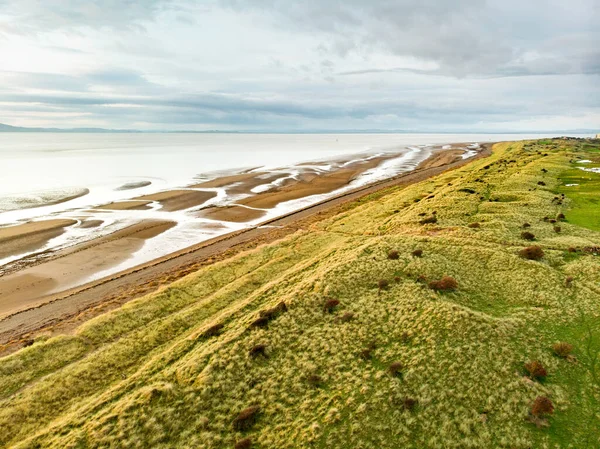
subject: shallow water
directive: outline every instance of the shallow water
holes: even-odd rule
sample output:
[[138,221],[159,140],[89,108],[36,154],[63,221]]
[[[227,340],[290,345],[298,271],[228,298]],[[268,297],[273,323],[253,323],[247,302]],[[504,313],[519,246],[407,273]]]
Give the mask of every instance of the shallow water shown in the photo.
[[[52,218],[98,219],[105,221],[99,228],[85,229],[75,226],[68,228],[66,233],[50,241],[45,249],[56,249],[112,232],[125,226],[147,218],[174,220],[177,226],[151,240],[125,263],[111,271],[124,269],[230,231],[253,225],[259,222],[314,203],[341,191],[280,203],[259,220],[245,224],[214,221],[195,217],[190,213],[211,204],[229,204],[241,198],[229,195],[224,188],[206,189],[217,192],[217,197],[186,211],[164,212],[156,202],[149,211],[90,211],[91,207],[172,188],[189,186],[200,181],[249,169],[281,172],[283,176],[254,188],[255,193],[277,187],[287,177],[296,176],[301,162],[311,162],[313,168],[326,172],[342,157],[348,163],[384,153],[394,153],[398,156],[363,174],[344,189],[363,185],[413,169],[430,154],[430,145],[460,142],[482,142],[542,137],[529,135],[387,134],[122,134],[0,133],[0,225],[13,224],[33,219]],[[47,205],[51,201],[89,190],[87,194],[63,203]],[[0,260],[1,266],[27,255],[27,253]],[[96,273],[94,279],[111,273]]]

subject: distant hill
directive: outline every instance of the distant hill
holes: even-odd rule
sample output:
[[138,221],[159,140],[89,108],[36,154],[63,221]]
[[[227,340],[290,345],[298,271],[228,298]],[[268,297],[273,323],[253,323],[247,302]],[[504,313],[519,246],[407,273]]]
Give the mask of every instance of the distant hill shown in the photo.
[[0,123],[0,132],[47,132],[74,133],[83,133],[81,132],[90,133],[130,133],[141,132],[143,131],[129,130],[119,130],[99,128],[73,128],[69,129],[53,128],[41,128],[17,127]]
[[[522,131],[513,131],[479,130],[475,131],[467,129],[461,129],[450,131],[420,130],[393,130],[371,129],[330,129],[290,130],[174,130],[145,130],[123,129],[89,128],[56,128],[22,127],[13,126],[0,123],[0,132],[26,132],[31,133],[35,132],[64,133],[186,133],[209,134],[213,133],[220,134],[242,133],[255,134],[541,134],[548,135],[548,131],[538,131],[534,130]],[[574,130],[557,130],[552,133],[556,136],[579,135],[583,134],[594,135],[598,130],[582,129],[576,129]]]

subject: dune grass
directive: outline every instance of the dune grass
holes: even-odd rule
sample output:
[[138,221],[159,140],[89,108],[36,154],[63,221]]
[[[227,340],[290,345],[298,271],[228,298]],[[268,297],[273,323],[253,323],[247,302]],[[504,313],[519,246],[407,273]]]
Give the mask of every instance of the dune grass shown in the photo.
[[[598,141],[554,140],[496,144],[492,156],[410,187],[389,189],[347,206],[345,211],[284,239],[205,268],[165,288],[86,323],[73,335],[42,340],[0,361],[0,446],[20,448],[89,448],[93,447],[262,448],[470,448],[594,448],[600,446],[600,263],[595,250],[600,244],[600,234],[591,219],[589,194],[600,194],[600,174],[584,172],[573,165],[574,158],[592,159]],[[536,419],[529,410],[538,396],[551,400],[555,413]],[[548,374],[543,378],[529,377],[524,365],[538,360]],[[532,244],[541,247],[543,258],[529,261],[518,253]],[[559,341],[573,345],[570,355],[558,357],[552,347]],[[579,183],[584,192],[565,186],[580,171],[589,181]],[[522,240],[524,222],[536,241]]]

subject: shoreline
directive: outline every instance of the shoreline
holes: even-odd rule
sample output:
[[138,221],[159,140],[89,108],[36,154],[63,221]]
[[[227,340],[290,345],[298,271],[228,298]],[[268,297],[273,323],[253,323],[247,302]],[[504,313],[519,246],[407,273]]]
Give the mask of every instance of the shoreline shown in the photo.
[[348,191],[309,206],[263,222],[248,228],[218,236],[115,274],[47,296],[42,304],[5,314],[0,320],[0,356],[21,346],[24,341],[42,333],[68,332],[89,319],[157,289],[196,270],[201,266],[230,256],[241,251],[276,240],[328,215],[336,213],[343,205],[386,188],[414,183],[488,155],[492,144],[482,144],[477,155],[468,159],[461,159],[456,149],[437,150],[414,170]]

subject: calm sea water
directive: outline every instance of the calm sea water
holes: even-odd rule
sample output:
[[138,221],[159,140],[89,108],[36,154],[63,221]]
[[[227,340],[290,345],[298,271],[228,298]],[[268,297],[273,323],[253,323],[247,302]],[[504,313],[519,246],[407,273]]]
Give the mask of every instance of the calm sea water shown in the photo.
[[523,135],[379,134],[117,134],[0,133],[0,196],[52,189],[85,187],[90,189],[106,187],[113,188],[126,182],[149,180],[161,187],[183,185],[192,181],[198,175],[217,171],[264,166],[271,167],[286,166],[297,162],[328,158],[351,153],[394,150],[405,146],[454,142],[479,142],[527,138]]

